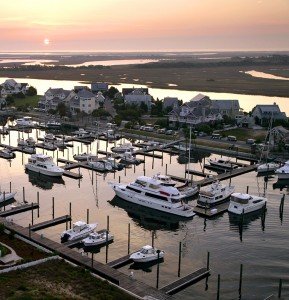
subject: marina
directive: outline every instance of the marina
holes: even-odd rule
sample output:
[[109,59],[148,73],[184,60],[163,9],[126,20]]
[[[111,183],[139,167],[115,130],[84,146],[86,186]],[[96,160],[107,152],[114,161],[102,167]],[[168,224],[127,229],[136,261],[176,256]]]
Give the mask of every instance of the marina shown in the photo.
[[[266,188],[271,196],[268,199],[266,216],[262,220],[262,226],[254,226],[253,237],[258,240],[260,233],[267,234],[266,228],[270,227],[270,220],[279,218],[280,210],[278,205],[275,215],[275,201],[279,198],[280,191],[272,189],[271,179],[266,183],[263,177],[256,177],[257,164],[248,165],[248,160],[237,160],[235,169],[219,174],[213,170],[204,172],[204,165],[200,163],[181,164],[177,162],[178,155],[171,155],[169,148],[164,149],[160,146],[150,149],[149,154],[159,155],[162,159],[155,159],[157,156],[143,156],[146,152],[139,154],[143,161],[141,165],[131,165],[117,172],[100,173],[92,169],[86,161],[75,161],[73,155],[86,150],[101,155],[97,159],[102,159],[111,154],[110,148],[116,143],[98,140],[84,146],[78,142],[72,142],[73,147],[60,151],[45,150],[44,154],[51,155],[56,163],[65,170],[61,181],[46,179],[45,187],[41,177],[35,176],[33,180],[24,173],[24,166],[30,155],[23,153],[17,154],[13,160],[0,160],[1,166],[6,168],[7,175],[1,177],[1,188],[9,191],[9,181],[17,192],[16,199],[20,197],[23,191],[14,185],[15,178],[19,178],[19,186],[26,186],[24,199],[36,199],[35,194],[40,193],[39,203],[28,204],[10,209],[8,204],[0,214],[2,217],[13,216],[13,224],[18,224],[28,230],[30,226],[30,234],[32,238],[36,229],[40,240],[50,239],[57,251],[63,247],[71,249],[75,254],[67,256],[75,262],[76,256],[91,266],[92,256],[94,267],[101,263],[116,269],[130,280],[129,276],[133,272],[133,281],[143,282],[145,286],[155,287],[157,275],[159,271],[158,287],[162,292],[158,297],[166,297],[166,292],[173,294],[177,292],[177,296],[188,300],[192,292],[200,296],[200,299],[213,298],[216,292],[218,274],[229,274],[238,282],[239,273],[230,268],[242,263],[253,274],[251,262],[241,255],[236,248],[248,249],[247,239],[252,239],[246,234],[260,216],[250,216],[242,221],[242,230],[240,234],[240,221],[227,214],[228,202],[218,205],[216,210],[199,208],[195,200],[190,200],[188,204],[194,206],[195,215],[191,221],[158,212],[135,208],[135,204],[126,202],[120,205],[113,199],[114,195],[108,184],[112,181],[129,183],[139,176],[154,176],[158,173],[170,175],[171,179],[179,182],[206,186],[217,180],[235,185],[237,192],[245,192],[248,185],[251,193],[260,194]],[[86,218],[93,222],[99,223],[101,228],[108,227],[115,237],[114,243],[110,243],[99,249],[86,249],[84,253],[81,246],[82,239],[60,245],[60,234],[73,222]],[[153,236],[152,242],[159,249],[164,249],[166,254],[158,269],[158,263],[143,267],[135,265],[130,259],[130,254],[141,248]],[[222,256],[222,242],[231,250],[229,256],[233,259],[229,266],[219,266],[218,262]],[[210,264],[210,277],[208,277],[203,264],[207,257],[201,252],[203,248],[210,250],[212,257]],[[238,293],[234,285],[221,282],[223,290],[229,297]],[[250,290],[250,277],[247,272],[243,279],[244,285],[243,292],[244,298]],[[10,147],[15,147],[18,133],[10,131]],[[274,222],[274,228],[283,231],[287,220],[282,216],[282,226]],[[34,137],[44,135],[39,129],[34,129],[28,135]],[[203,281],[198,281],[198,278],[205,278],[210,288],[203,292]],[[181,259],[177,258],[179,240],[182,241]],[[266,297],[273,290],[268,288],[260,293]],[[283,201],[281,212],[286,216],[286,206]],[[65,176],[66,172],[75,174],[71,177]],[[138,287],[131,288],[142,294]],[[67,193],[70,198],[63,197],[63,193]],[[286,294],[286,286],[283,286],[283,293]],[[221,241],[215,241],[216,234]],[[211,158],[219,157],[212,153]],[[196,244],[196,239],[200,240],[200,244]],[[181,274],[176,281],[177,273]],[[29,133],[21,133],[26,137]],[[234,252],[239,254],[237,259]],[[16,208],[19,212],[12,212]],[[254,278],[258,281],[257,274]],[[153,295],[158,290],[154,289]]]

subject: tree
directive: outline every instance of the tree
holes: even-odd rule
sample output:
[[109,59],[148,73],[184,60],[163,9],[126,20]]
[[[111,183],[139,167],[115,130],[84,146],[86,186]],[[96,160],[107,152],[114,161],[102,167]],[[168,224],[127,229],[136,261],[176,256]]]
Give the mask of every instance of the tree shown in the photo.
[[21,99],[25,98],[25,97],[24,93],[20,92],[16,94],[15,93],[15,97]]
[[8,106],[9,106],[15,102],[15,101],[12,95],[8,95],[5,100],[6,100],[7,107]]
[[115,95],[119,92],[119,90],[113,86],[111,86],[108,90],[106,94],[110,99],[114,99]]
[[27,91],[27,96],[33,96],[37,95],[37,89],[32,86],[30,86]]
[[67,108],[65,104],[66,103],[61,102],[57,105],[57,109],[56,110],[61,117],[62,117],[66,116]]
[[144,113],[147,113],[148,111],[148,107],[146,103],[142,102],[141,102],[140,106],[140,110]]

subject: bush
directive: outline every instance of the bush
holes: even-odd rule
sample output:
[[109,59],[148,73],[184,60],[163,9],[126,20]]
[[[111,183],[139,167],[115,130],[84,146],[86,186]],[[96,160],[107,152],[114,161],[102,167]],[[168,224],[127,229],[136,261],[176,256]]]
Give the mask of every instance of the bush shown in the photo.
[[36,88],[35,88],[32,86],[30,86],[27,91],[27,96],[33,96],[37,95],[37,91]]

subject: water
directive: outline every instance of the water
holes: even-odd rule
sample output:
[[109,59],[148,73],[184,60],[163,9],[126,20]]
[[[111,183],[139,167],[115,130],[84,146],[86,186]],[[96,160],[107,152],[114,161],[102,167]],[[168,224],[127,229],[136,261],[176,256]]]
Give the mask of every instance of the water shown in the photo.
[[269,79],[280,80],[289,80],[289,78],[287,77],[283,77],[274,75],[269,73],[261,72],[253,70],[249,71],[244,72],[244,73],[252,76],[253,77]]
[[[236,94],[232,93],[220,93],[212,92],[194,91],[190,91],[174,89],[170,89],[150,88],[148,81],[148,85],[133,84],[120,83],[115,86],[121,91],[122,88],[141,87],[149,87],[149,91],[152,96],[156,99],[162,99],[169,96],[173,97],[177,97],[185,102],[189,101],[195,96],[200,93],[208,96],[214,100],[224,100],[228,99],[230,100],[235,99],[239,100],[240,106],[244,111],[248,112],[252,110],[256,104],[272,104],[275,102],[279,105],[280,109],[289,115],[289,107],[288,105],[289,101],[289,97],[274,97],[259,95]],[[50,88],[57,88],[72,89],[76,86],[82,85],[90,87],[90,83],[77,81],[59,80],[54,80],[34,79],[26,77],[28,78],[13,78],[17,81],[21,82],[25,82],[37,88],[38,94],[42,95]],[[0,77],[0,82],[4,82],[8,77]],[[169,86],[176,85],[173,83],[168,83]]]
[[[211,220],[204,221],[201,217],[196,216],[191,220],[182,221],[143,209],[137,210],[134,206],[122,201],[111,201],[114,197],[114,193],[108,185],[108,181],[118,181],[119,175],[122,182],[128,183],[143,173],[143,164],[133,168],[106,175],[94,173],[94,180],[92,185],[92,171],[81,169],[84,178],[79,181],[64,177],[62,182],[54,182],[24,173],[24,165],[28,159],[29,155],[17,153],[15,159],[10,162],[0,158],[0,176],[1,190],[9,190],[9,182],[12,182],[12,190],[17,192],[17,199],[22,201],[22,187],[25,186],[26,200],[30,202],[35,201],[38,190],[40,194],[40,217],[34,212],[34,224],[50,219],[52,215],[52,197],[55,197],[55,217],[61,216],[69,212],[69,203],[72,202],[72,218],[74,222],[78,220],[86,220],[87,208],[90,213],[90,222],[99,222],[99,229],[106,228],[106,217],[110,215],[110,229],[116,240],[109,247],[108,262],[127,254],[127,237],[128,223],[131,223],[131,251],[136,251],[143,245],[151,243],[152,232],[155,231],[155,246],[166,251],[164,262],[160,266],[160,288],[177,279],[179,241],[183,243],[181,277],[201,267],[205,267],[207,251],[211,254],[210,267],[212,271],[206,291],[204,280],[186,289],[178,294],[178,298],[187,299],[216,299],[217,275],[221,273],[221,299],[238,299],[239,264],[243,264],[243,299],[263,299],[273,293],[277,294],[279,277],[284,279],[282,296],[289,298],[289,287],[287,283],[289,279],[288,249],[289,245],[289,227],[288,208],[286,202],[288,195],[288,188],[281,191],[272,187],[277,178],[270,178],[266,192],[268,198],[265,228],[262,228],[260,214],[245,219],[242,239],[241,239],[237,221],[232,218],[226,213]],[[145,157],[146,175],[151,176],[159,172],[164,174],[166,163],[168,167],[168,173],[180,176],[184,175],[185,165],[177,164],[177,156],[172,156],[170,164],[170,154],[164,154],[164,162],[159,159],[154,159],[154,169],[152,169],[153,158]],[[256,173],[252,172],[232,179],[232,185],[236,186],[236,192],[245,192],[248,184],[250,193],[257,194],[264,192],[264,182],[262,177],[256,177]],[[154,286],[156,283],[156,266],[149,267],[144,270],[138,270],[130,265],[119,269],[127,275],[133,270],[135,278]],[[90,151],[96,154],[96,141],[88,147],[74,141],[74,147],[59,153],[59,157],[72,159],[72,153]],[[60,234],[65,228],[65,223],[51,228],[40,231],[45,236],[56,241],[60,241]],[[26,212],[12,217],[15,222],[26,227],[31,221],[31,212]],[[286,195],[283,221],[279,215],[279,204],[283,191]],[[105,263],[105,247],[93,257],[98,260]],[[11,132],[11,145],[16,145],[18,136],[22,137],[22,133]],[[201,170],[201,163],[191,163],[191,168]],[[2,143],[8,144],[9,140],[8,136],[2,137]],[[100,140],[100,147],[105,151],[106,143]],[[56,158],[56,153],[44,150],[44,152],[52,155]],[[37,137],[35,129],[29,136]],[[44,131],[38,131],[38,136],[44,136]],[[24,138],[28,138],[28,134],[23,133]],[[43,153],[39,148],[38,153]],[[195,201],[190,202],[194,205]],[[111,143],[109,147],[115,144]]]
[[95,65],[93,66],[99,65],[108,66],[121,65],[140,64],[144,64],[153,62],[157,62],[160,60],[156,59],[129,59],[123,60],[125,59],[122,59],[118,60],[108,60],[94,61],[90,61],[78,64],[74,64],[64,65],[66,66],[73,67],[77,67]]

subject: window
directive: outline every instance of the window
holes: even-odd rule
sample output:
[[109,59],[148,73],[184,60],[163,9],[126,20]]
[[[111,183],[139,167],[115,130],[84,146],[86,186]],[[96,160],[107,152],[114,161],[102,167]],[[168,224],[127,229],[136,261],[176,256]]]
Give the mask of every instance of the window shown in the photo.
[[136,179],[135,183],[140,185],[144,187],[146,186],[146,182],[145,181],[137,180]]
[[151,197],[166,201],[167,201],[169,200],[165,197],[158,195],[150,193],[145,193],[145,195]]
[[154,189],[158,189],[159,187],[159,185],[151,184],[150,183],[149,188]]
[[129,186],[125,187],[129,190],[131,190],[138,193],[140,193],[142,192],[132,187]]

